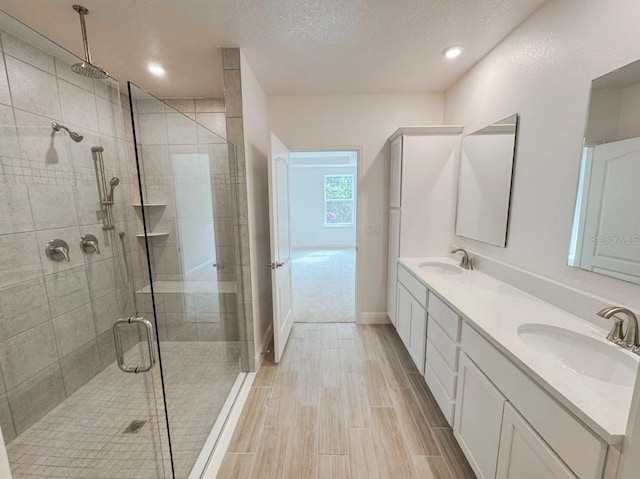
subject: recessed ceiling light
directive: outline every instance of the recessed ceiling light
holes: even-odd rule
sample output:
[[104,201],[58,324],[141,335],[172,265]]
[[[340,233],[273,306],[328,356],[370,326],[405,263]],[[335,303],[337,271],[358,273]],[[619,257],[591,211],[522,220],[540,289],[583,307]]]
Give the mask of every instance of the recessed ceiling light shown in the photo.
[[148,64],[148,69],[153,75],[158,76],[162,76],[166,73],[165,72],[164,68],[159,65],[155,64]]
[[446,58],[451,59],[457,58],[462,52],[462,47],[458,46],[450,46],[443,51],[443,54]]

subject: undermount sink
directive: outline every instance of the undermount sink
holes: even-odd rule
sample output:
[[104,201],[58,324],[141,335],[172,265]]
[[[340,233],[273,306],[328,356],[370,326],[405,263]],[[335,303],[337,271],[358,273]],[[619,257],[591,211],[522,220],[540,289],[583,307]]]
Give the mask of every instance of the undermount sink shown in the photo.
[[613,384],[630,387],[634,387],[638,361],[617,346],[603,342],[579,333],[566,329],[548,325],[531,323],[523,325],[518,328],[518,334],[525,344],[544,355],[553,357],[558,360],[561,366],[575,373]]
[[443,274],[459,274],[463,271],[460,267],[446,263],[442,262],[426,261],[428,262],[423,262],[418,265],[419,269],[424,269],[433,272]]

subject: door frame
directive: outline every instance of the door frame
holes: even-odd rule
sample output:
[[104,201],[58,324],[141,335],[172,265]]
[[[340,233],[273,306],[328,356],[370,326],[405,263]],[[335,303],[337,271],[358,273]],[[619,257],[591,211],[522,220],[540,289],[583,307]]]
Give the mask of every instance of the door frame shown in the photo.
[[362,231],[361,198],[362,160],[365,150],[364,145],[351,145],[347,146],[338,146],[332,147],[322,146],[317,148],[309,147],[300,148],[290,147],[290,154],[301,153],[345,151],[356,152],[356,196],[355,200],[356,204],[356,226],[355,271],[355,324],[367,324],[361,320],[359,284],[361,284],[361,273],[359,268],[361,252],[358,246],[362,237]]

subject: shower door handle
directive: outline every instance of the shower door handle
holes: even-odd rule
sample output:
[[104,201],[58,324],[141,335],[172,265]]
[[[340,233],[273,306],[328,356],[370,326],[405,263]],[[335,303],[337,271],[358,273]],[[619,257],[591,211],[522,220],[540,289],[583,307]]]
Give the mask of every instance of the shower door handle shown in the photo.
[[[138,373],[150,371],[155,364],[155,353],[153,341],[153,327],[151,322],[141,317],[132,316],[127,320],[119,320],[114,323],[113,330],[118,367],[123,371],[129,373]],[[132,367],[125,364],[124,359],[124,352],[120,332],[120,327],[132,324],[140,324],[144,325],[146,333],[149,358],[149,364],[145,365]]]

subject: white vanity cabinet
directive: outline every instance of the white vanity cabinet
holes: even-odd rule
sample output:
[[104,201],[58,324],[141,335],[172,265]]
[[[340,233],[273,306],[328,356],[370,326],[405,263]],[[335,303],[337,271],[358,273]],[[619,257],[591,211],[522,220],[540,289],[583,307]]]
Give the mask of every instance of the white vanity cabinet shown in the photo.
[[460,359],[458,400],[456,404],[456,419],[454,429],[454,435],[478,478],[487,479],[578,479],[555,452],[515,409],[495,386],[467,356],[462,354]]
[[428,319],[425,372],[425,380],[445,417],[450,425],[454,424],[456,398],[457,392],[459,347],[461,320],[457,313],[447,306],[440,298],[430,291],[428,295]]
[[410,338],[411,324],[411,316],[412,298],[406,287],[401,283],[397,281],[397,303],[396,322],[395,326],[398,334],[406,348]]
[[398,265],[397,273],[395,326],[398,333],[418,370],[424,375],[426,383],[430,388],[436,401],[448,422],[453,425],[454,420],[461,318],[439,298],[425,287],[423,283],[419,280],[402,265]]
[[397,285],[398,259],[402,256],[444,255],[450,250],[450,238],[453,233],[453,223],[455,204],[456,160],[459,149],[462,126],[400,127],[389,139],[391,144],[390,171],[389,242],[388,271],[387,313],[392,323],[396,326],[397,300]]
[[560,458],[515,409],[507,402],[504,409],[497,468],[496,479],[536,479],[545,478],[568,479],[576,479],[576,477]]
[[398,271],[397,293],[396,326],[397,332],[419,371],[424,374],[425,354],[425,348],[427,333],[427,314],[426,310],[427,290],[414,276],[400,265]]
[[[500,452],[496,448],[494,459],[497,469],[496,475],[480,477],[507,477],[517,479],[529,477],[543,477],[551,479],[562,479],[568,477],[576,477],[580,479],[602,479],[607,453],[607,444],[547,393],[465,321],[462,326],[461,339],[462,362],[474,364],[476,376],[481,373],[508,402],[505,406],[507,412],[502,420],[499,446]],[[487,448],[475,449],[474,443],[465,440],[464,435],[456,433],[456,437],[470,463],[486,460]],[[458,394],[465,396],[464,400],[458,397],[460,407],[468,401],[485,400],[477,391],[465,390],[463,378],[459,377]],[[541,476],[528,476],[522,471],[527,469],[527,463],[535,464],[538,470],[548,470],[549,474]],[[456,415],[454,431],[464,430],[466,420],[462,411],[461,416]],[[475,419],[484,423],[484,419]],[[488,435],[487,442],[491,441]]]
[[506,399],[501,393],[473,362],[466,355],[462,354],[458,373],[458,385],[454,431],[454,435],[478,477],[484,479],[495,479],[498,454],[500,445],[501,427]]
[[[439,289],[441,279],[430,282],[430,276],[423,275],[419,265],[424,258],[410,258],[399,261],[397,272],[397,330],[412,358],[423,373],[428,387],[454,432],[454,436],[478,478],[487,479],[615,479],[620,457],[618,436],[605,436],[566,404],[566,394],[549,388],[548,383],[540,383],[535,374],[511,356],[508,342],[499,341],[482,327],[483,314],[487,314],[486,303],[491,297],[465,302],[463,295],[468,292],[451,288],[451,283]],[[462,298],[459,304],[448,297]],[[502,322],[499,327],[509,327]]]

